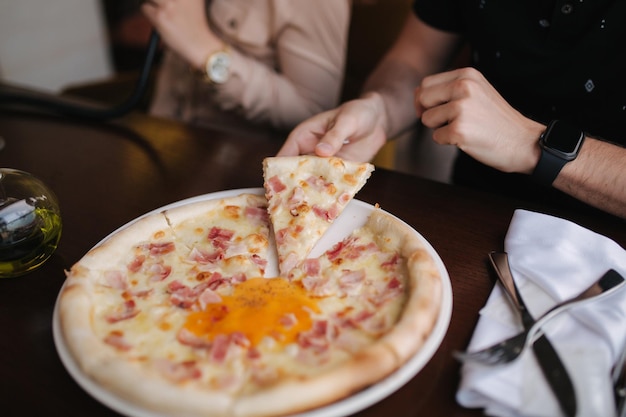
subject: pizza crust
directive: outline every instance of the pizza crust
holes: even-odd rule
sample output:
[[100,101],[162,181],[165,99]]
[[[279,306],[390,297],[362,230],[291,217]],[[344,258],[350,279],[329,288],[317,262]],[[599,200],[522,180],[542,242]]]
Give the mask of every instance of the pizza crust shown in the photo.
[[170,233],[170,228],[166,219],[161,212],[157,212],[142,217],[123,228],[110,235],[83,256],[77,265],[94,270],[110,269],[122,265],[128,254],[128,248],[140,242],[148,242],[155,239],[155,235],[159,233]]
[[399,251],[407,261],[408,275],[408,298],[404,307],[402,315],[392,330],[383,337],[382,341],[390,347],[397,356],[399,362],[404,363],[417,353],[431,333],[437,320],[441,305],[442,293],[441,277],[434,260],[419,237],[409,226],[381,210],[377,209],[373,211],[365,226],[369,228],[385,242],[381,243]]
[[321,407],[351,395],[379,381],[394,371],[399,365],[395,356],[385,345],[376,343],[359,352],[347,361],[334,369],[314,377],[302,379],[287,379],[279,385],[255,394],[237,398],[231,415],[238,417],[264,417],[293,414]]

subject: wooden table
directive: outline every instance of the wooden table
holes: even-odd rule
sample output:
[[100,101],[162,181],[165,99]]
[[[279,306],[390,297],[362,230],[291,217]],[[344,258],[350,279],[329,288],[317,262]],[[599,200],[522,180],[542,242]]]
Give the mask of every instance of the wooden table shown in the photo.
[[[63,234],[57,251],[43,267],[23,277],[0,280],[0,411],[3,416],[113,416],[117,414],[88,395],[69,375],[59,359],[53,342],[52,323],[53,307],[65,277],[64,272],[98,241],[125,223],[155,208],[189,197],[217,191],[262,186],[262,158],[275,154],[285,137],[272,132],[226,131],[199,129],[138,115],[130,115],[114,123],[95,123],[0,108],[0,136],[4,138],[5,146],[0,152],[0,165],[30,172],[48,184],[59,198],[63,217]],[[358,416],[479,416],[481,411],[464,409],[454,401],[459,379],[459,366],[450,352],[466,348],[478,318],[478,314],[495,282],[485,257],[489,251],[502,249],[504,237],[515,208],[522,207],[560,215],[607,236],[626,247],[626,229],[624,221],[608,215],[573,212],[513,200],[377,168],[357,198],[372,204],[377,203],[411,225],[429,241],[441,257],[449,273],[453,291],[453,313],[447,334],[431,360],[411,381],[387,398],[360,412]]]

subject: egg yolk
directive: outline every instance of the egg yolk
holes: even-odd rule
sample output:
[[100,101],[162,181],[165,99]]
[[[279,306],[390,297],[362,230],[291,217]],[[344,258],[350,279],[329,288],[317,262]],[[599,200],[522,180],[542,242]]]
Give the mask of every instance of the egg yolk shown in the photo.
[[300,283],[292,283],[286,279],[278,278],[267,279],[263,278],[252,278],[235,286],[232,296],[221,296],[222,302],[209,304],[204,310],[190,314],[186,320],[185,327],[197,336],[206,337],[211,340],[217,335],[222,334],[243,333],[254,347],[264,338],[270,336],[281,344],[287,344],[295,341],[299,333],[310,329],[312,325],[312,319],[309,312],[319,312],[317,302],[309,296]]

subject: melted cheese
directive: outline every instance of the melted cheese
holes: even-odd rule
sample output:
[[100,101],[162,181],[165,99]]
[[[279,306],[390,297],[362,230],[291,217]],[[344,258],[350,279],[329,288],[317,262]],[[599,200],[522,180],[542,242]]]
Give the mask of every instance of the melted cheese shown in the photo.
[[196,312],[189,315],[186,321],[185,327],[197,336],[206,337],[211,340],[217,335],[222,334],[243,333],[254,347],[258,345],[264,338],[270,335],[281,345],[292,343],[296,340],[298,333],[308,330],[312,324],[310,311],[319,312],[316,300],[308,296],[306,290],[298,283],[291,283],[285,279],[278,278],[274,279],[252,278],[234,287],[233,295],[222,296],[222,302],[209,304],[204,311]]

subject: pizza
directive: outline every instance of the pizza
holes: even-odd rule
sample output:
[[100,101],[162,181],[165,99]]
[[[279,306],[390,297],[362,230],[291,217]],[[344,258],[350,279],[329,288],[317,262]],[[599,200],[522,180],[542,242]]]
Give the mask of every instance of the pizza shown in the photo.
[[269,206],[268,210],[274,230],[280,274],[286,274],[301,260],[307,257],[313,247],[366,182],[374,168],[373,164],[352,162],[335,157],[325,158],[313,156],[299,156],[295,157],[270,157],[263,160],[264,186]]
[[216,417],[221,416],[281,416],[313,409],[341,400],[387,377],[417,353],[430,335],[439,313],[441,298],[441,275],[430,252],[409,226],[379,208],[374,208],[365,223],[334,244],[318,257],[298,259],[286,274],[272,272],[277,259],[267,196],[260,192],[193,202],[147,214],[119,230],[88,252],[69,270],[58,300],[59,329],[67,350],[81,372],[105,390],[137,406],[163,415]]

